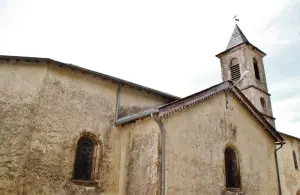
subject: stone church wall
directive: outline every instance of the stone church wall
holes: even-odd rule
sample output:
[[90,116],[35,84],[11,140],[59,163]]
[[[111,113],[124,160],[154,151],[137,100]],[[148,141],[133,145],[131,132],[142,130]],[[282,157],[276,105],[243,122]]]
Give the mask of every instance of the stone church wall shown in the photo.
[[40,89],[43,83],[43,79],[45,74],[46,68],[42,66],[31,65],[28,63],[20,64],[19,62],[13,61],[9,63],[5,61],[1,61],[0,70],[0,146],[0,194],[17,194],[18,187],[22,188],[23,187],[19,182],[20,178],[25,176],[26,173],[23,170],[26,165],[28,152],[29,154],[32,131],[37,130],[34,118],[38,112],[36,101],[37,103]]
[[146,119],[140,120],[133,124],[128,124],[123,127],[121,131],[121,140],[122,144],[121,153],[121,161],[122,161],[120,170],[122,175],[126,177],[122,177],[120,181],[120,195],[160,195],[160,167],[160,130],[157,124],[149,116]]
[[156,105],[160,105],[164,103],[167,103],[168,101],[159,96],[155,96],[149,93],[146,93],[142,91],[138,91],[135,89],[131,88],[127,86],[125,86],[121,88],[120,93],[120,117],[126,116],[126,115],[130,114],[147,109]]
[[[282,148],[278,151],[278,157],[279,163],[280,177],[281,181],[282,193],[285,194],[296,195],[298,191],[300,194],[300,143],[299,139],[291,138],[290,136],[282,135],[285,140],[286,144],[284,144]],[[293,156],[293,151],[295,151],[297,166],[298,164],[298,169],[295,168]]]
[[[92,194],[112,195],[119,193],[119,187],[125,187],[123,183],[127,170],[120,171],[121,163],[128,162],[121,159],[123,147],[122,128],[114,125],[115,119],[117,84],[110,81],[71,69],[51,64],[9,60],[0,63],[0,100],[1,118],[0,135],[1,147],[0,152],[1,156],[0,165],[0,194],[40,194]],[[96,184],[87,186],[75,184],[72,180],[72,175],[76,144],[80,135],[93,135],[99,144],[98,154],[101,158],[97,161]],[[136,111],[129,106],[135,105],[139,108],[149,107],[168,101],[142,91],[124,88],[123,94],[121,87],[120,101],[128,110]],[[141,171],[135,161],[141,163],[145,160],[148,164],[154,160],[147,162],[149,156],[139,158],[132,155],[130,162],[132,166],[137,168],[129,181],[137,184],[141,182],[145,188],[153,189],[155,184],[140,180]],[[136,131],[130,134],[131,130],[127,130],[131,137],[128,148],[137,154],[142,154],[139,150],[146,151],[143,140],[150,136],[149,132],[139,135]],[[158,139],[157,135],[146,141],[146,146],[155,152]],[[157,173],[156,166],[147,168],[154,168]]]
[[166,186],[167,190],[166,194],[178,195],[185,194],[193,195],[202,194],[233,194],[226,191],[224,156],[224,151],[227,146],[231,146],[236,150],[238,157],[238,166],[240,171],[241,183],[241,190],[240,194],[247,195],[269,195],[278,194],[278,188],[274,152],[274,140],[238,101],[230,94],[228,94],[228,104],[226,109],[226,98],[225,93],[221,93],[194,106],[187,108],[180,112],[175,113],[168,118],[163,119],[166,131]]

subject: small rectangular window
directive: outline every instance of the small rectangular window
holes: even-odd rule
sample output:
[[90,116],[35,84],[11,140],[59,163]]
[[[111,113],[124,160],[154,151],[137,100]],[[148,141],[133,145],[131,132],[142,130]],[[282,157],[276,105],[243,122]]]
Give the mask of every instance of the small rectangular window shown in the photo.
[[298,170],[298,166],[297,157],[295,151],[293,151],[293,157],[295,169]]

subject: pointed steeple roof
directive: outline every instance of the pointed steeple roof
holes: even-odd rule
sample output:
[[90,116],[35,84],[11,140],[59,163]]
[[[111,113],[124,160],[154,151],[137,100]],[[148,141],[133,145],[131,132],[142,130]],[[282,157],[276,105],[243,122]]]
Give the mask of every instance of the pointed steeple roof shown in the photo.
[[230,40],[227,46],[226,50],[230,49],[242,43],[249,43],[248,39],[246,37],[241,30],[237,24],[236,24]]
[[267,55],[265,53],[255,46],[248,41],[248,40],[241,30],[237,24],[236,24],[233,32],[229,42],[227,46],[226,50],[216,55],[216,57],[220,58],[223,54],[225,54],[230,50],[235,47],[244,43],[248,45],[250,45],[256,50],[262,54],[263,56]]

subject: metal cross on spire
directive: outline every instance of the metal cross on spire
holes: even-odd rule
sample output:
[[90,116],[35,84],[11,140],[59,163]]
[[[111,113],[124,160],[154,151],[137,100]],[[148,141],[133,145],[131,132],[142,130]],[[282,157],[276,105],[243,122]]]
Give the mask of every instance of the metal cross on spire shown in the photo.
[[235,22],[238,22],[239,21],[238,16],[239,15],[234,15],[233,20],[234,18]]

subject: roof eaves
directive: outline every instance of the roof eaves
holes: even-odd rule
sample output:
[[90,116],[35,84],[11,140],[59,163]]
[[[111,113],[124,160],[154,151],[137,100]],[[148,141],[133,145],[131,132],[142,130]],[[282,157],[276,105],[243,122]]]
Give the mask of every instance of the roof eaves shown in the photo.
[[243,42],[239,44],[238,44],[235,46],[225,50],[225,51],[222,52],[216,55],[215,56],[219,58],[224,54],[235,49],[236,48],[244,44],[246,45],[250,45],[251,46],[258,51],[264,56],[268,55],[261,50],[249,42]]
[[295,139],[299,141],[300,141],[300,138],[287,134],[282,132],[278,131],[278,133],[284,135],[282,136],[286,136],[290,138]]
[[94,71],[75,65],[61,62],[48,58],[32,57],[16,56],[0,55],[0,59],[8,60],[9,59],[21,60],[28,61],[36,61],[34,62],[43,61],[49,63],[51,62],[60,66],[64,66],[67,67],[95,75],[101,77],[105,79],[111,80],[118,83],[125,85],[126,85],[142,90],[144,90],[157,95],[162,96],[169,99],[174,100],[180,99],[181,98],[176,96],[157,90],[144,86],[128,81],[115,77],[101,73]]
[[161,106],[156,106],[151,108],[150,108],[139,112],[122,117],[117,119],[115,123],[115,125],[123,125],[127,123],[134,122],[136,120],[141,119],[145,117],[149,116],[153,113],[158,113],[158,107],[159,107]]
[[204,100],[216,95],[224,91],[226,91],[230,90],[240,101],[251,113],[262,125],[275,139],[281,143],[284,143],[284,140],[276,130],[261,114],[247,98],[237,87],[232,87],[233,85],[231,81],[226,81],[224,82],[189,96],[165,105],[159,108],[159,112],[158,116],[161,117],[168,117],[176,112],[181,111],[187,107],[197,104]]
[[204,100],[216,95],[221,92],[225,90],[227,90],[230,85],[230,81],[226,81],[219,84],[215,85],[211,87],[201,91],[193,94],[184,98],[174,101],[159,108],[159,117],[165,117],[169,116],[174,113],[178,111],[180,111],[187,107],[194,105]]

